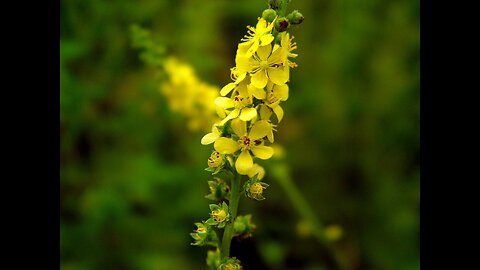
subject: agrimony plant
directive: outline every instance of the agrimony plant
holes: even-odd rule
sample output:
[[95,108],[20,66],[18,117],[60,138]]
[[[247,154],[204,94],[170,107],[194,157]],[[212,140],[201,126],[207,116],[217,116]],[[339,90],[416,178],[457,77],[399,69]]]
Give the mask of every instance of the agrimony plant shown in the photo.
[[190,234],[195,241],[193,245],[215,247],[207,253],[207,265],[212,269],[241,269],[241,262],[236,258],[230,256],[230,245],[233,237],[250,237],[255,228],[250,215],[236,215],[241,196],[258,201],[265,199],[263,194],[268,185],[263,180],[265,169],[255,162],[257,159],[266,160],[273,156],[274,151],[270,144],[274,143],[274,135],[278,123],[282,121],[285,112],[280,104],[289,98],[289,85],[290,69],[298,66],[292,60],[297,56],[294,52],[297,47],[288,31],[291,25],[300,24],[303,20],[303,15],[296,10],[286,16],[287,0],[270,0],[268,9],[264,10],[255,27],[247,26],[248,32],[238,45],[235,61],[236,65],[231,70],[232,82],[224,86],[220,91],[220,96],[214,100],[220,120],[213,125],[210,133],[206,134],[200,142],[204,145],[213,144],[213,151],[207,162],[208,166],[206,170],[212,173],[214,180],[208,182],[211,193],[205,197],[216,202],[210,205],[210,216],[207,220],[194,224],[198,227]]

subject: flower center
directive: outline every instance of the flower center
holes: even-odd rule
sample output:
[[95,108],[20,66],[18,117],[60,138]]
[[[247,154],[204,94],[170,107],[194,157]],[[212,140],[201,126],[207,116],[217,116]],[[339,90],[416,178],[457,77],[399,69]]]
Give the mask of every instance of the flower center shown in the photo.
[[226,215],[226,213],[222,208],[221,210],[217,210],[213,211],[211,215],[213,219],[217,222],[221,222],[225,221],[227,213]]
[[249,150],[251,146],[252,142],[250,138],[246,136],[242,137],[239,141],[239,142],[242,146],[242,150]]
[[264,60],[260,62],[260,68],[263,69],[267,69],[269,67],[269,63],[265,60]]
[[263,192],[263,188],[261,184],[259,183],[255,183],[250,186],[250,193],[256,197],[260,196]]
[[223,269],[226,270],[235,270],[236,268],[236,267],[230,264],[226,265],[225,265]]
[[207,228],[201,227],[197,229],[196,232],[199,233],[204,233],[208,230],[205,229]]
[[234,97],[235,104],[235,108],[240,109],[244,108],[245,106],[249,105],[249,99],[241,96],[239,95],[238,95]]

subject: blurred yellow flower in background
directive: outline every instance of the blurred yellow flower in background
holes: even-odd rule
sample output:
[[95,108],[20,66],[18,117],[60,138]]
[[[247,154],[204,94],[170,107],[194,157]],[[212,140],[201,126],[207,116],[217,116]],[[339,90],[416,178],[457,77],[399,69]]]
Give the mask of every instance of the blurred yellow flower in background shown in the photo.
[[189,65],[181,61],[174,57],[168,57],[165,62],[164,69],[168,77],[167,81],[161,84],[161,91],[166,98],[169,106],[172,111],[184,115],[188,120],[188,128],[194,131],[200,130],[207,131],[211,128],[212,124],[220,119],[216,115],[223,117],[224,111],[220,110],[214,105],[214,101],[218,96],[219,88],[215,86],[207,84],[198,78],[193,68]]

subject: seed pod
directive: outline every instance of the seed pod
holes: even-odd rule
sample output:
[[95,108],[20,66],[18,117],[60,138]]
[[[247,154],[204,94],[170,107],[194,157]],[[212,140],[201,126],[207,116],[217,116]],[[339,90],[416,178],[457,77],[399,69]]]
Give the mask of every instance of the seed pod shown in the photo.
[[272,9],[267,9],[263,11],[262,16],[266,21],[270,23],[274,20],[277,15],[276,11]]
[[290,13],[287,17],[288,20],[291,24],[296,25],[297,25],[303,22],[304,18],[304,17],[298,10],[294,10],[294,11]]

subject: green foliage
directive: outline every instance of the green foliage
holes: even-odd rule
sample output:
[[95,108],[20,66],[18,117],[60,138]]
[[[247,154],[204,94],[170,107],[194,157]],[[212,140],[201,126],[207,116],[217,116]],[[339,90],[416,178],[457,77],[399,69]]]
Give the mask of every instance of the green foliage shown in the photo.
[[164,63],[164,59],[166,56],[166,50],[165,46],[157,44],[153,41],[152,37],[151,32],[137,25],[132,25],[130,29],[131,33],[132,47],[134,48],[141,49],[140,58],[147,64],[152,66],[156,68],[161,68]]

